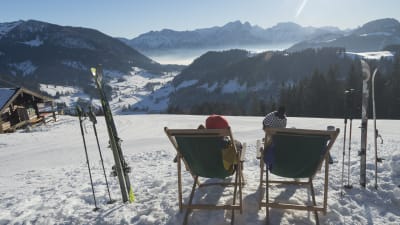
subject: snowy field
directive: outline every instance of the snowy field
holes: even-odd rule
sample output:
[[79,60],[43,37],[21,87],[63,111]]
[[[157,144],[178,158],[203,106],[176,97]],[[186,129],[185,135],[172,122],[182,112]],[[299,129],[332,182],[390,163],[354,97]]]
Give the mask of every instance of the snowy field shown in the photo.
[[[118,201],[111,205],[106,204],[108,197],[92,126],[90,123],[85,124],[89,155],[95,187],[96,197],[100,210],[93,212],[94,205],[78,119],[70,116],[61,116],[57,122],[15,133],[0,135],[0,225],[13,224],[182,224],[183,214],[179,213],[177,190],[177,170],[174,161],[175,151],[163,131],[164,126],[171,128],[194,128],[205,120],[206,116],[156,115],[115,116],[116,125],[122,139],[122,147],[127,161],[132,168],[130,176],[136,198],[135,203],[123,204],[117,179],[110,176],[111,196]],[[384,139],[383,144],[379,144],[379,155],[385,159],[379,166],[379,190],[374,190],[374,161],[372,120],[369,124],[367,158],[367,186],[364,190],[359,184],[359,158],[356,154],[360,148],[360,120],[353,120],[350,182],[354,185],[352,190],[344,190],[345,195],[341,198],[342,151],[343,147],[343,119],[288,118],[288,127],[324,129],[330,124],[340,128],[341,132],[332,150],[335,163],[331,166],[329,184],[328,212],[325,216],[320,214],[321,224],[400,224],[400,145],[400,121],[388,120],[378,120],[378,127]],[[244,165],[244,173],[247,183],[244,189],[244,214],[237,213],[236,224],[265,224],[265,209],[259,211],[257,203],[259,196],[258,186],[259,172],[255,144],[263,135],[261,128],[262,117],[228,117],[236,139],[247,143],[248,148]],[[271,224],[314,224],[314,217],[312,213],[289,210],[271,210]],[[189,217],[189,224],[230,224],[230,212],[218,211],[196,211]],[[108,175],[111,171],[113,161],[111,152],[108,148],[108,139],[104,119],[99,117],[97,128]],[[219,198],[221,202],[230,198],[225,194],[221,195],[222,190],[218,187],[204,190],[194,197],[198,202],[209,191],[207,199],[214,201]],[[296,203],[299,197],[307,197],[307,193],[284,190],[280,196],[284,198],[292,197]],[[188,196],[192,185],[192,179],[188,173],[184,173],[184,196]],[[322,172],[314,179],[317,196],[322,190]],[[272,194],[278,194],[274,188]],[[347,175],[347,165],[345,169]]]

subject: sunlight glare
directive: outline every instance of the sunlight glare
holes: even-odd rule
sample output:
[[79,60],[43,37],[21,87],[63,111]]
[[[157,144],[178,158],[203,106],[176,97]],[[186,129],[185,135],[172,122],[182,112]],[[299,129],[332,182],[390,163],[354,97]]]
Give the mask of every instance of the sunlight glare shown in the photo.
[[309,0],[303,0],[301,4],[296,13],[296,17],[295,15],[296,19],[302,12],[304,8],[308,1]]

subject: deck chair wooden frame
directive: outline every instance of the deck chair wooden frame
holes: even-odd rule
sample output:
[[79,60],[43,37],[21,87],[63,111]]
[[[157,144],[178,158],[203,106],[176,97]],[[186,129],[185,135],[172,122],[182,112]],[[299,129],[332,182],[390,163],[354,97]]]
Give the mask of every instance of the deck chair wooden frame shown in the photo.
[[[269,224],[269,209],[272,208],[287,209],[313,211],[314,212],[316,224],[319,224],[318,212],[322,212],[325,216],[327,209],[328,187],[329,165],[328,161],[329,152],[335,141],[340,131],[339,129],[333,130],[334,131],[322,130],[296,129],[291,128],[266,128],[265,131],[264,146],[256,157],[260,159],[260,184],[261,195],[259,203],[259,207],[266,207],[266,224]],[[273,136],[277,134],[291,136],[316,136],[327,137],[326,149],[320,160],[315,172],[309,177],[307,177],[307,181],[301,181],[302,179],[288,180],[287,178],[281,179],[276,179],[272,180],[269,176],[270,172],[268,166],[264,161],[265,148],[267,149]],[[305,186],[309,188],[311,195],[313,205],[289,204],[275,201],[271,202],[269,198],[269,187],[276,184],[281,185],[290,185]],[[314,187],[312,181],[318,171],[320,171],[323,163],[325,163],[325,165],[323,199],[322,204],[317,205],[315,195]],[[265,192],[265,202],[263,201],[264,197],[264,190]],[[295,152],[297,149],[293,149]],[[265,190],[264,186],[265,183]]]
[[[200,183],[199,176],[192,172],[191,166],[181,153],[180,147],[176,139],[178,137],[222,137],[228,137],[232,142],[234,139],[230,128],[224,129],[169,129],[165,126],[164,130],[170,141],[176,150],[177,151],[177,155],[174,161],[177,161],[178,179],[178,199],[180,212],[186,209],[183,225],[187,224],[188,217],[192,210],[232,210],[231,224],[234,224],[234,220],[235,210],[239,210],[241,214],[243,209],[242,187],[244,184],[244,180],[242,170],[245,147],[242,151],[238,151],[233,143],[233,145],[237,154],[237,159],[241,160],[236,166],[234,173],[230,176],[235,176],[234,182],[227,182],[221,179],[221,182],[207,183]],[[197,189],[203,187],[212,185],[232,186],[234,187],[232,204],[193,204],[193,198]],[[182,187],[182,175],[181,162],[182,160],[187,171],[189,171],[194,180],[190,196],[187,204],[183,204]],[[221,157],[221,164],[223,167],[222,159]]]

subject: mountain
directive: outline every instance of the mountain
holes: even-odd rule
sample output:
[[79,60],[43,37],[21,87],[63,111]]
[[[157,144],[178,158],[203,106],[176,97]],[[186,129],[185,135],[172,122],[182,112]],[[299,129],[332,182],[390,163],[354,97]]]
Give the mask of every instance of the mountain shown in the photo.
[[90,85],[91,79],[89,68],[98,64],[102,64],[106,75],[112,76],[116,76],[129,73],[133,67],[141,68],[156,74],[173,69],[173,66],[164,66],[154,61],[116,39],[106,35],[96,30],[78,27],[62,26],[33,20],[29,20],[0,24],[0,78],[16,84],[30,87],[35,89],[38,83],[65,84],[71,84],[83,87]]
[[[251,104],[260,100],[265,101],[275,99],[279,96],[279,92],[283,86],[296,84],[305,78],[310,76],[316,71],[326,74],[330,70],[336,65],[336,75],[343,80],[352,65],[353,59],[349,57],[345,57],[344,49],[334,48],[325,48],[317,50],[310,49],[299,52],[290,53],[282,51],[260,53],[255,55],[243,50],[233,50],[218,52],[208,52],[197,59],[189,66],[176,76],[172,82],[174,90],[170,97],[169,106],[175,111],[182,111],[186,113],[191,113],[193,109],[202,104],[216,103],[230,107],[245,110],[240,112],[228,112],[231,114],[242,114],[251,109]],[[237,104],[237,106],[231,106]]]
[[348,51],[358,52],[379,51],[389,45],[393,45],[400,44],[400,23],[395,19],[385,18],[387,19],[380,19],[369,22],[358,28],[353,30],[346,34],[336,33],[338,32],[323,34],[315,38],[298,43],[289,48],[288,51],[299,51],[308,48],[335,47],[340,47],[344,48]]
[[239,48],[244,46],[273,44],[284,43],[293,43],[309,39],[321,34],[330,33],[342,33],[339,29],[330,27],[321,28],[307,27],[303,27],[297,24],[289,22],[285,23],[280,23],[270,28],[264,29],[258,26],[254,26],[247,22],[243,23],[238,21],[228,23],[221,27],[216,26],[209,28],[198,29],[190,31],[176,31],[168,29],[164,29],[160,31],[153,31],[139,35],[139,36],[130,40],[121,38],[121,40],[136,49],[145,53],[155,51],[160,51],[182,49],[204,48],[215,47],[224,47]]

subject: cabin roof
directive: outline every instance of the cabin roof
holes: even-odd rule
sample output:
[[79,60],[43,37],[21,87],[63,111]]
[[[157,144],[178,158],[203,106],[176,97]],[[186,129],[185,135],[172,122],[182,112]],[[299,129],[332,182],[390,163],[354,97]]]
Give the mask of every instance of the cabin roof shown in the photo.
[[0,108],[3,109],[3,107],[10,99],[15,93],[16,91],[16,89],[6,88],[0,88]]
[[18,88],[0,88],[0,113],[3,113],[6,108],[17,98],[19,94],[24,93],[24,94],[28,94],[35,97],[40,99],[45,102],[48,101],[52,101],[54,100],[50,98],[36,93],[22,87]]

